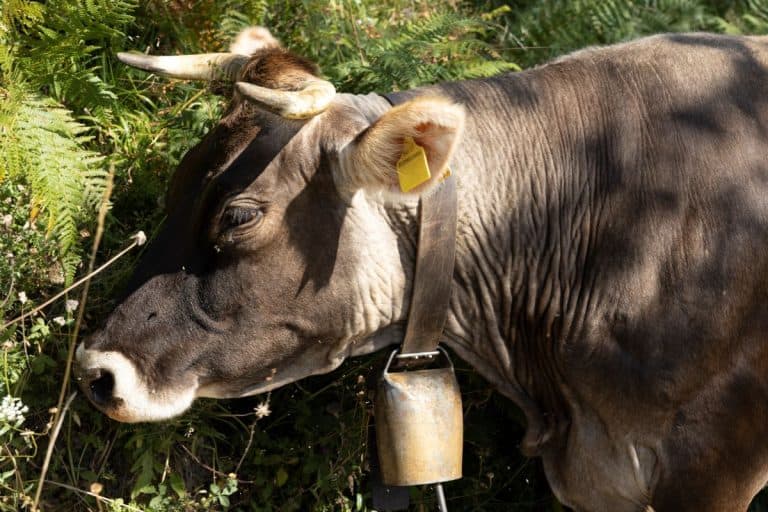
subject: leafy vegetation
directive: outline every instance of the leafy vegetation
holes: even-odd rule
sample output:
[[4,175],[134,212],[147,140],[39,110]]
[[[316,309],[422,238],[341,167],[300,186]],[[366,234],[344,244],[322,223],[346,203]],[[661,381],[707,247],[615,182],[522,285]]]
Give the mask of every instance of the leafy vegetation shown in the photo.
[[[98,261],[104,261],[127,245],[129,236],[141,229],[151,234],[162,219],[161,205],[166,180],[185,152],[204,135],[220,115],[226,101],[198,84],[165,80],[121,66],[114,58],[116,51],[133,49],[155,53],[185,53],[222,50],[244,26],[265,25],[290,48],[315,61],[341,90],[358,93],[403,89],[434,81],[469,78],[528,67],[586,45],[610,43],[658,31],[705,30],[733,33],[768,33],[768,0],[520,0],[511,7],[500,1],[412,0],[303,0],[289,3],[270,0],[50,0],[46,1],[6,0],[0,4],[0,310],[4,324],[36,306],[86,270],[83,260],[95,238],[97,209],[105,198],[110,172],[115,180]],[[183,418],[161,424],[132,426],[113,423],[77,398],[63,417],[55,410],[65,372],[68,350],[75,338],[80,295],[72,295],[17,323],[0,327],[0,512],[31,509],[55,420],[64,419],[48,468],[39,508],[46,510],[276,510],[363,511],[371,508],[371,460],[367,445],[372,382],[382,363],[380,355],[347,363],[332,375],[312,378],[264,397],[234,401],[201,401]],[[486,386],[469,368],[459,367],[466,411],[465,479],[446,485],[451,510],[561,510],[550,494],[538,463],[524,460],[516,450],[522,431],[518,410]],[[110,308],[110,298],[119,290],[138,253],[132,251],[93,283],[83,329],[93,328]],[[432,490],[418,487],[410,494],[416,510],[434,509]],[[752,509],[768,510],[759,497]]]
[[519,55],[518,62],[527,67],[561,54],[591,45],[612,43],[661,32],[707,31],[734,34],[764,34],[768,29],[768,3],[763,0],[708,1],[696,0],[522,0],[511,13],[505,31],[500,34],[500,42],[507,48],[520,48],[514,55]]

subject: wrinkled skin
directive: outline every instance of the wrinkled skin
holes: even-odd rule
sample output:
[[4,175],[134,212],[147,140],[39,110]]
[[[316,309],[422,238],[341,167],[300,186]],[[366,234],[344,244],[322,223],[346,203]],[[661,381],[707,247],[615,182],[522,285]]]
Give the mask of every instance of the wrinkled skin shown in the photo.
[[[768,478],[768,190],[768,44],[765,40],[694,35],[657,37],[608,48],[583,51],[528,72],[423,89],[405,96],[440,95],[465,106],[467,123],[454,152],[446,152],[459,185],[458,250],[445,344],[521,407],[529,422],[522,449],[541,458],[557,498],[578,511],[743,511]],[[108,415],[127,421],[158,419],[183,412],[195,396],[230,397],[256,393],[338,366],[344,358],[396,343],[407,313],[415,251],[415,198],[395,195],[363,178],[388,171],[351,165],[356,147],[364,147],[370,127],[391,108],[382,98],[340,95],[326,112],[306,122],[285,121],[237,98],[220,124],[185,159],[170,184],[168,219],[137,270],[129,295],[79,353],[80,371],[87,375],[103,352],[116,353],[114,369],[133,373],[131,378],[116,373],[111,397],[92,397]],[[146,387],[149,407],[135,406],[117,392],[130,382]],[[259,204],[264,213],[237,227],[230,226],[253,214]],[[240,204],[249,212],[230,210]]]

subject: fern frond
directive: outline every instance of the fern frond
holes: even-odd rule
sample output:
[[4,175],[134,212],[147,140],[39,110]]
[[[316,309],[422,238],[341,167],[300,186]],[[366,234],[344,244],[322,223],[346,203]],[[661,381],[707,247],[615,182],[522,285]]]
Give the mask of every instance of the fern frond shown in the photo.
[[103,67],[102,52],[106,49],[124,47],[125,28],[133,21],[133,14],[138,4],[137,0],[52,0],[45,3],[42,19],[20,39],[22,46],[19,57],[20,67],[24,80],[36,87],[45,88],[54,99],[76,110],[107,104],[115,100],[115,95],[102,77]]
[[19,87],[2,90],[7,99],[0,107],[0,120],[5,128],[0,135],[0,176],[21,177],[29,184],[32,194],[32,204],[40,206],[47,217],[48,234],[56,239],[67,279],[72,279],[76,266],[80,223],[92,213],[102,196],[106,183],[106,173],[102,168],[103,157],[84,148],[91,138],[86,135],[87,128],[74,119],[71,112],[52,100],[28,92]]
[[486,76],[507,70],[520,69],[516,64],[502,60],[482,38],[489,25],[480,18],[471,18],[448,12],[403,21],[393,26],[372,26],[365,36],[358,33],[358,38],[363,38],[359,49],[361,58],[348,58],[328,70],[332,77],[338,77],[343,88],[359,91],[403,89],[434,82]]
[[226,0],[222,2],[223,12],[218,25],[217,38],[221,41],[230,41],[234,39],[240,31],[250,26],[257,25],[263,25],[266,17],[269,11],[270,6],[268,0],[252,0],[244,2],[240,0]]
[[5,0],[0,6],[0,23],[5,26],[7,30],[24,31],[34,26],[42,20],[44,9],[43,5],[35,2],[30,2],[26,0]]

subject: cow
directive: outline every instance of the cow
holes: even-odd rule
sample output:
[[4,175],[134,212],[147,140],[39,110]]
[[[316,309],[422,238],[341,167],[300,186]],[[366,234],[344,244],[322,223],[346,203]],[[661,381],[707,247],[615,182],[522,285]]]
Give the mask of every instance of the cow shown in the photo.
[[[197,397],[229,398],[252,395],[337,368],[344,360],[400,343],[409,309],[417,247],[419,198],[431,194],[448,167],[458,188],[456,256],[443,344],[524,411],[528,427],[520,445],[526,456],[539,457],[556,498],[576,511],[744,511],[768,477],[768,38],[668,33],[611,46],[585,49],[529,70],[402,91],[393,105],[382,94],[338,94],[310,62],[285,50],[265,29],[257,29],[248,48],[225,53],[174,57],[122,54],[123,62],[168,76],[233,83],[228,111],[203,139],[188,152],[170,180],[165,221],[139,263],[124,297],[99,330],[77,348],[77,377],[91,402],[108,416],[123,422],[155,421],[182,414]],[[433,177],[407,193],[399,188],[395,167],[408,136],[424,149]]]

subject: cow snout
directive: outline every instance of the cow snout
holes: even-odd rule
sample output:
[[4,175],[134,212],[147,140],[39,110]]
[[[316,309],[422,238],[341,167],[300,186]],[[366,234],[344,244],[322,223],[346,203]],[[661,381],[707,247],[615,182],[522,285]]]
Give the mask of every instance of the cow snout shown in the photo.
[[81,382],[81,386],[85,392],[96,406],[105,407],[112,401],[115,382],[114,376],[111,371],[101,368],[97,368],[86,371],[84,375],[80,378]]
[[113,419],[126,422],[156,421],[172,417],[182,413],[190,406],[196,395],[197,387],[197,378],[193,375],[181,375],[174,383],[163,383],[162,387],[148,383],[142,372],[133,361],[119,351],[104,351],[81,344],[77,350],[76,356],[75,377],[83,391],[93,404]]

